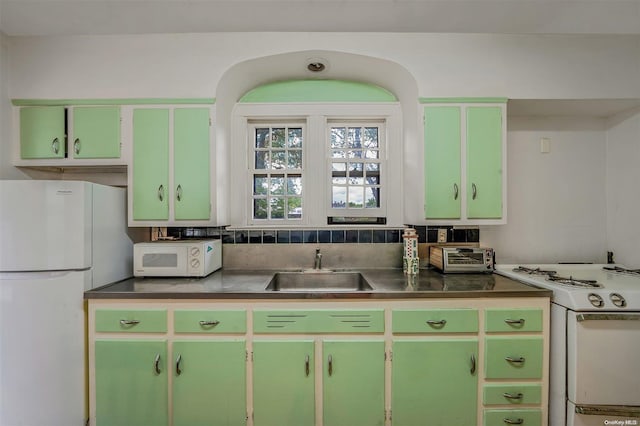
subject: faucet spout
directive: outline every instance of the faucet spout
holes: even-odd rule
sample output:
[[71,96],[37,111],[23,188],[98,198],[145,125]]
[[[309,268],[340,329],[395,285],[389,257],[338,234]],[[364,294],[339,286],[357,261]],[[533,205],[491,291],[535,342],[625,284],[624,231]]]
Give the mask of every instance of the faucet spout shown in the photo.
[[322,269],[322,255],[320,252],[320,248],[316,248],[315,259],[314,264],[314,268],[315,270],[319,270]]

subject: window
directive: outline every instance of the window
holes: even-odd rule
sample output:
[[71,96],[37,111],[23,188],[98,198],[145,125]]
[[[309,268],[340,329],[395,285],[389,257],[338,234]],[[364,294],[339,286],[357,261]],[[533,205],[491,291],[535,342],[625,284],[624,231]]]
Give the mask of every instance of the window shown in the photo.
[[303,217],[303,152],[304,128],[303,124],[287,123],[250,123],[251,165],[250,170],[252,186],[252,217],[254,221],[300,221]]

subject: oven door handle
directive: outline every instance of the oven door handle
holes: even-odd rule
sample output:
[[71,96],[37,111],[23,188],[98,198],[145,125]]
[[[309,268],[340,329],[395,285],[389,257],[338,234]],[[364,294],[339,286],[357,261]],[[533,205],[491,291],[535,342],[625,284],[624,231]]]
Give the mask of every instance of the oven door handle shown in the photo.
[[591,320],[627,320],[640,321],[640,314],[603,314],[596,313],[592,314],[580,314],[576,315],[576,321],[581,322]]
[[608,405],[603,406],[595,405],[576,405],[575,410],[576,413],[586,415],[613,416],[627,417],[640,418],[640,406]]

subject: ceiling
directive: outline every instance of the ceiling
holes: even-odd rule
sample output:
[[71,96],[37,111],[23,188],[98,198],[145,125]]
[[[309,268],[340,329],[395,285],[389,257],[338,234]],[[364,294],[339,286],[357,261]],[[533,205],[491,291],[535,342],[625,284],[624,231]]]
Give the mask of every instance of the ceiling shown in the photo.
[[640,35],[640,0],[0,0],[0,31],[9,36],[107,34],[137,34],[160,33],[272,31],[283,32],[412,32],[546,34],[625,34]]

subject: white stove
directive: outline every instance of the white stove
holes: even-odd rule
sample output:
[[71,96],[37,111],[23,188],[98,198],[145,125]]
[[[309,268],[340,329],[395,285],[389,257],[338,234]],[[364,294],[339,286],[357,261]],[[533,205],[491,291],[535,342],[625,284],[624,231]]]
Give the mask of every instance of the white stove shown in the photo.
[[508,265],[496,265],[496,273],[529,284],[552,290],[550,362],[550,393],[549,426],[564,426],[640,425],[640,383],[638,379],[638,355],[640,351],[640,271],[627,269],[619,265],[587,264],[538,264]]

